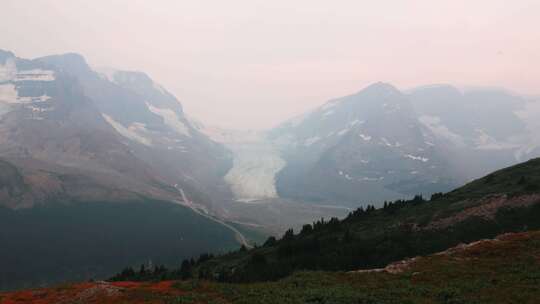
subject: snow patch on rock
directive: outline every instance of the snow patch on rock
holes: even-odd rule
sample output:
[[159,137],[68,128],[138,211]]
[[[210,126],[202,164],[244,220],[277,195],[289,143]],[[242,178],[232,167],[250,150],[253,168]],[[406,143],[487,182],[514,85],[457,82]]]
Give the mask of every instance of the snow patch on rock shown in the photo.
[[324,111],[323,116],[328,116],[334,114],[334,111],[332,110],[330,110],[325,112]]
[[338,132],[337,134],[340,136],[341,136],[348,132],[349,131],[348,127],[347,129],[344,129]]
[[315,143],[319,141],[320,139],[320,137],[318,136],[314,136],[316,137],[311,137],[305,140],[304,143],[305,146],[310,146]]
[[155,107],[148,103],[147,102],[147,106],[150,111],[160,116],[164,119],[165,124],[171,128],[178,133],[186,136],[191,137],[189,129],[180,119],[176,113],[172,110],[168,109],[164,109]]
[[365,141],[369,141],[373,138],[371,136],[363,134],[359,134],[360,137]]
[[478,135],[475,141],[476,146],[475,148],[479,150],[502,150],[518,148],[521,146],[511,143],[498,141],[494,138],[481,129],[476,129],[475,131]]
[[424,157],[411,155],[412,154],[406,154],[405,157],[408,158],[415,160],[416,160],[420,161],[425,162],[429,161],[429,159]]
[[337,101],[330,101],[326,103],[322,106],[321,107],[322,110],[326,110],[331,108],[337,105]]
[[419,117],[419,121],[432,132],[436,135],[446,139],[453,143],[457,145],[464,146],[465,144],[463,138],[459,135],[453,132],[447,127],[442,124],[441,119],[437,116],[431,116],[425,115]]
[[147,146],[151,146],[151,140],[139,134],[138,135],[138,131],[146,131],[145,125],[141,123],[135,123],[131,124],[128,128],[125,127],[120,123],[116,121],[110,116],[106,114],[102,114],[105,120],[122,136],[134,141],[138,142]]

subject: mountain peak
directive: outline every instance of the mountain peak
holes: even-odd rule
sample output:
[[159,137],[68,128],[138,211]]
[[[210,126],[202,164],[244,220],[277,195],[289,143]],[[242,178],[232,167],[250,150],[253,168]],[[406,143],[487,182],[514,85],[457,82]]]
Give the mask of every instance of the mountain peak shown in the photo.
[[50,64],[75,74],[80,73],[87,73],[91,70],[84,57],[77,53],[67,53],[58,55],[53,55],[37,58],[36,60]]
[[0,63],[2,63],[3,64],[7,58],[15,57],[15,56],[12,52],[1,49],[0,50]]
[[396,87],[389,83],[378,81],[380,82],[376,82],[364,88],[361,92],[365,91],[369,91],[388,92],[390,91],[395,92],[400,92]]
[[151,86],[155,83],[153,81],[146,73],[138,71],[127,71],[119,70],[114,73],[114,78],[116,82],[123,83],[127,83],[147,86]]

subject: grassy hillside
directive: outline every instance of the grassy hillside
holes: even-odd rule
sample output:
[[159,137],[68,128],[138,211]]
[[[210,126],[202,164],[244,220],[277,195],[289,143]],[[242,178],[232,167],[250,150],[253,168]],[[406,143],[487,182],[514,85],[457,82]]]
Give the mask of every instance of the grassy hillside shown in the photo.
[[54,288],[6,293],[0,293],[0,304],[35,303],[190,303],[239,304],[308,303],[328,304],[371,303],[385,304],[394,303],[487,303],[537,303],[540,296],[540,232],[523,233],[502,235],[495,240],[488,240],[454,248],[438,254],[407,261],[382,269],[365,272],[298,272],[285,279],[274,282],[241,284],[221,283],[197,280],[150,282],[102,282],[61,285]]
[[212,259],[195,267],[193,275],[230,282],[246,282],[272,280],[284,277],[297,270],[319,270],[332,271],[379,267],[401,259],[440,251],[463,242],[470,242],[484,238],[490,238],[502,233],[536,229],[540,228],[540,159],[535,159],[522,164],[498,171],[446,194],[435,194],[429,201],[419,197],[406,201],[386,202],[384,208],[376,209],[371,207],[354,211],[345,220],[332,219],[328,221],[321,220],[311,225],[305,225],[299,233],[288,232],[280,240],[270,239],[262,247],[247,251],[239,251]]
[[138,266],[151,260],[154,264],[179,265],[183,258],[194,256],[207,251],[222,252],[239,246],[231,230],[180,205],[161,201],[146,200],[130,202],[82,202],[66,204],[56,204],[52,203],[32,208],[15,210],[0,207],[0,290],[47,285],[52,283],[105,278],[120,270],[126,265]]

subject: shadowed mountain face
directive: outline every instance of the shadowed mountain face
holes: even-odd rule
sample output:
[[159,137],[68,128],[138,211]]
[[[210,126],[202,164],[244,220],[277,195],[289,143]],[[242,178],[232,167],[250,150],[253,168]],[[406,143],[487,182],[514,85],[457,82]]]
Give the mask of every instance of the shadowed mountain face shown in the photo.
[[194,209],[195,205],[210,212],[219,212],[215,200],[228,198],[228,189],[221,186],[223,176],[230,164],[227,151],[193,129],[184,116],[181,106],[176,99],[141,73],[121,72],[114,81],[91,70],[80,55],[70,54],[27,60],[19,58],[8,52],[0,52],[0,242],[2,246],[0,253],[0,289],[45,285],[61,281],[103,278],[119,270],[117,265],[142,263],[149,261],[173,265],[182,257],[187,258],[203,252],[225,250],[239,246],[234,230]]
[[137,266],[150,261],[156,265],[164,264],[170,267],[178,265],[183,258],[190,258],[205,252],[218,252],[238,248],[238,243],[233,232],[220,224],[196,213],[186,207],[172,203],[141,198],[131,201],[90,201],[59,204],[52,201],[36,207],[15,210],[0,207],[0,241],[2,245],[0,252],[0,290],[43,286],[72,281],[86,281],[90,279],[104,279],[121,269],[125,265]]

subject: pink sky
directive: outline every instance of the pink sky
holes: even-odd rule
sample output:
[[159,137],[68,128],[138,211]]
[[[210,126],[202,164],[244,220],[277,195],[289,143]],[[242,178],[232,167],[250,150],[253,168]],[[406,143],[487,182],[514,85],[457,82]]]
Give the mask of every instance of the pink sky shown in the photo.
[[238,128],[266,128],[333,98],[353,93],[373,82],[385,80],[403,89],[431,83],[448,83],[460,86],[501,86],[527,95],[540,95],[540,0],[487,0],[419,1],[414,0],[350,1],[305,0],[157,1],[128,1],[36,0],[32,1],[4,0],[0,6],[0,48],[11,50],[21,57],[34,57],[56,53],[75,52],[83,54],[91,65],[145,71],[177,96],[190,114],[209,124]]

